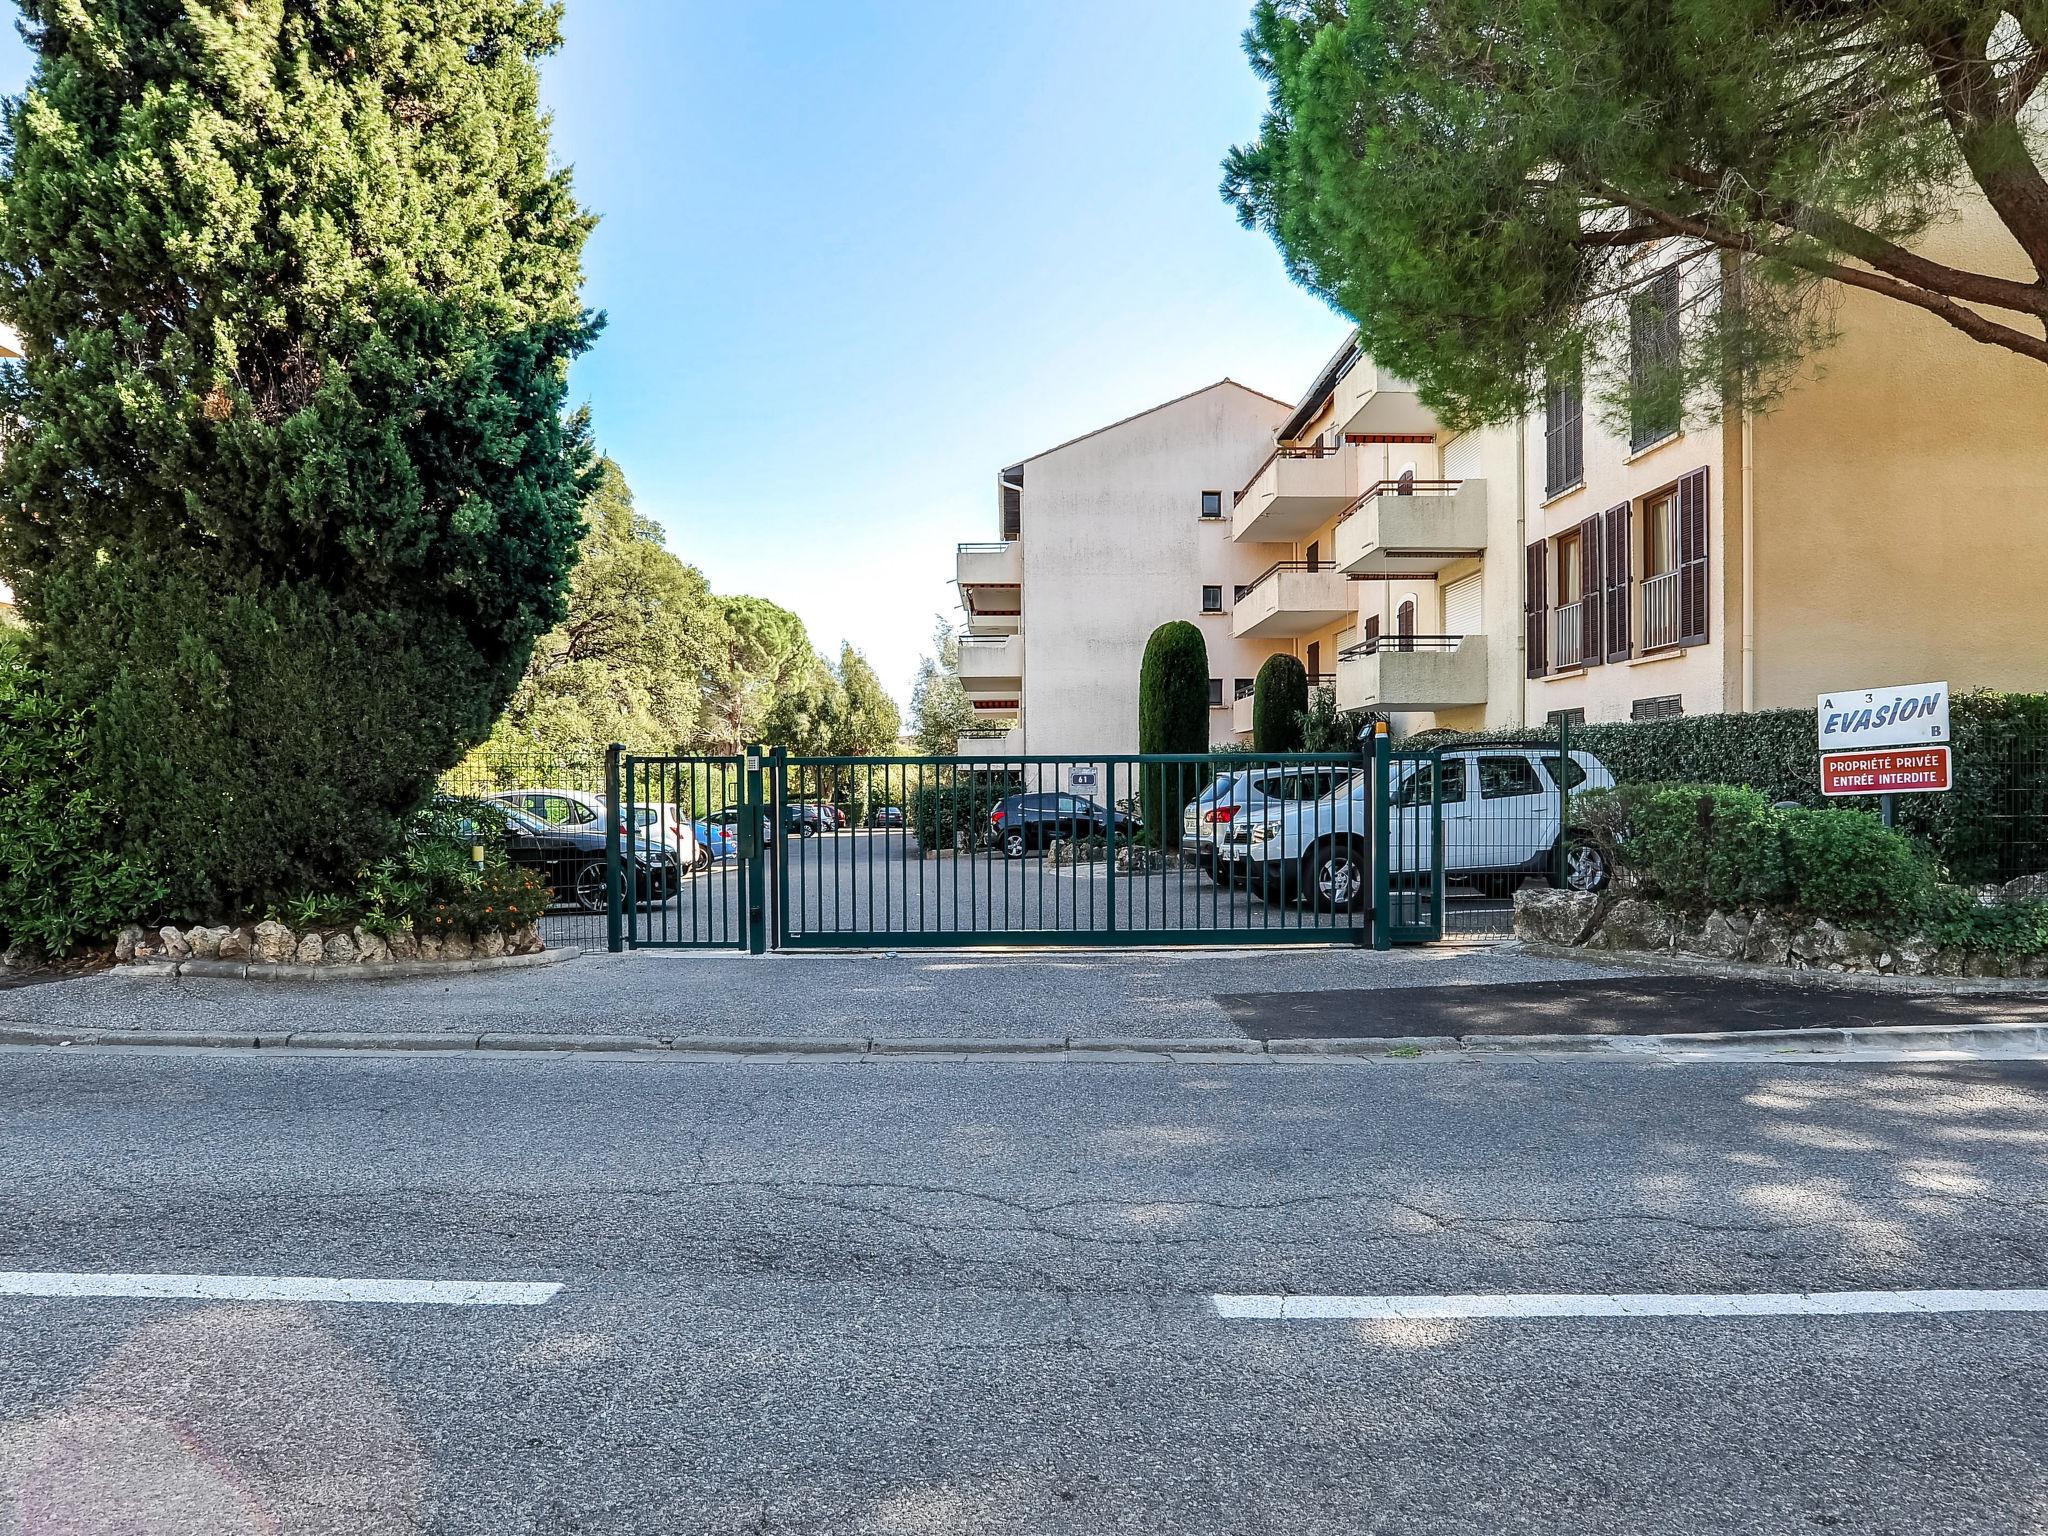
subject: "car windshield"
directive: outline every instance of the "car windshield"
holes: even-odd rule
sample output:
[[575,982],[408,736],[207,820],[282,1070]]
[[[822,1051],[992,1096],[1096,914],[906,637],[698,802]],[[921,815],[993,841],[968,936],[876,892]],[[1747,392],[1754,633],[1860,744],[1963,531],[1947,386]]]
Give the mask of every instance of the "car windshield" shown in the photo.
[[499,811],[508,825],[530,835],[537,835],[547,832],[549,828],[527,813],[512,806],[497,804],[493,808]]

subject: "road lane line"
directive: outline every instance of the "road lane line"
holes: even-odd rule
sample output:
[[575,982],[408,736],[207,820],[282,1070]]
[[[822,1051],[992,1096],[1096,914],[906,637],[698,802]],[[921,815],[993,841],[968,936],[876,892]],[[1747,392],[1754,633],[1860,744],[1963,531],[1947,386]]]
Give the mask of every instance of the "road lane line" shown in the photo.
[[561,1289],[560,1283],[214,1275],[73,1273],[69,1272],[0,1272],[0,1297],[168,1299],[353,1304],[471,1306],[537,1306],[549,1303]]
[[1505,1320],[1596,1318],[1690,1317],[1697,1318],[2020,1312],[2048,1312],[2048,1289],[1951,1289],[1778,1293],[1723,1293],[1505,1294],[1342,1296],[1334,1295],[1211,1295],[1216,1315],[1227,1320],[1282,1321],[1464,1319]]

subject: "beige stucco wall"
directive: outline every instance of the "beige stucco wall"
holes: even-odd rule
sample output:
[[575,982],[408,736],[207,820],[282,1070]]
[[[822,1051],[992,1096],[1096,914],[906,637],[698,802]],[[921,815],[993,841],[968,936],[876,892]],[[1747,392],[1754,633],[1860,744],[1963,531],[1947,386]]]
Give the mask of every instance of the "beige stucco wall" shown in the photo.
[[[1756,707],[1811,707],[1820,691],[1888,683],[1945,680],[1956,688],[2048,689],[2048,368],[1967,339],[1937,318],[1860,291],[1842,297],[1840,343],[1810,361],[1796,390],[1753,423],[1756,545]],[[1961,222],[1938,231],[1923,247],[1938,259],[2025,275],[2019,253],[1986,210],[1974,204]]]
[[[1022,720],[1027,751],[1036,755],[1136,752],[1138,679],[1144,646],[1157,625],[1182,618],[1200,626],[1209,647],[1210,675],[1224,680],[1223,706],[1211,712],[1212,742],[1235,741],[1230,694],[1237,677],[1250,677],[1282,645],[1230,637],[1231,590],[1287,554],[1286,546],[1232,543],[1228,518],[1207,523],[1199,517],[1202,491],[1221,491],[1225,507],[1272,449],[1274,432],[1289,414],[1285,405],[1228,381],[1035,458],[1024,463],[1022,608],[1026,652]],[[1223,586],[1224,613],[1201,615],[1201,587]]]

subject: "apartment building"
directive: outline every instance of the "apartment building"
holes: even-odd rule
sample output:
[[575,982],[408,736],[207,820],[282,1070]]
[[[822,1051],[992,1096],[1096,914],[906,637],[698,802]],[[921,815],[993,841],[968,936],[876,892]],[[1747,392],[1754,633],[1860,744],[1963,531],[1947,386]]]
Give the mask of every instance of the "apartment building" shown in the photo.
[[1247,630],[1237,622],[1238,592],[1259,586],[1262,571],[1285,556],[1285,544],[1243,544],[1233,539],[1232,498],[1274,450],[1275,434],[1291,410],[1286,403],[1226,379],[1031,456],[1000,471],[997,485],[998,539],[958,546],[956,579],[967,620],[960,640],[959,678],[984,727],[961,742],[962,752],[979,755],[1125,753],[1137,750],[1138,680],[1144,645],[1158,625],[1183,618],[1202,627],[1211,664],[1211,742],[1237,740],[1235,698],[1285,640],[1271,625]]

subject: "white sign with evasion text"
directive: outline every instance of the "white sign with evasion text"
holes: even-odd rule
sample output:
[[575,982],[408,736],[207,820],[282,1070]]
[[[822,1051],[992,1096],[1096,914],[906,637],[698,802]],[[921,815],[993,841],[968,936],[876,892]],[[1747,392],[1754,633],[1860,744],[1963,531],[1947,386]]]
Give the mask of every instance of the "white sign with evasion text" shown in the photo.
[[1818,747],[1823,754],[1879,747],[1947,744],[1950,740],[1950,691],[1946,681],[1863,690],[1833,692],[1818,697]]

